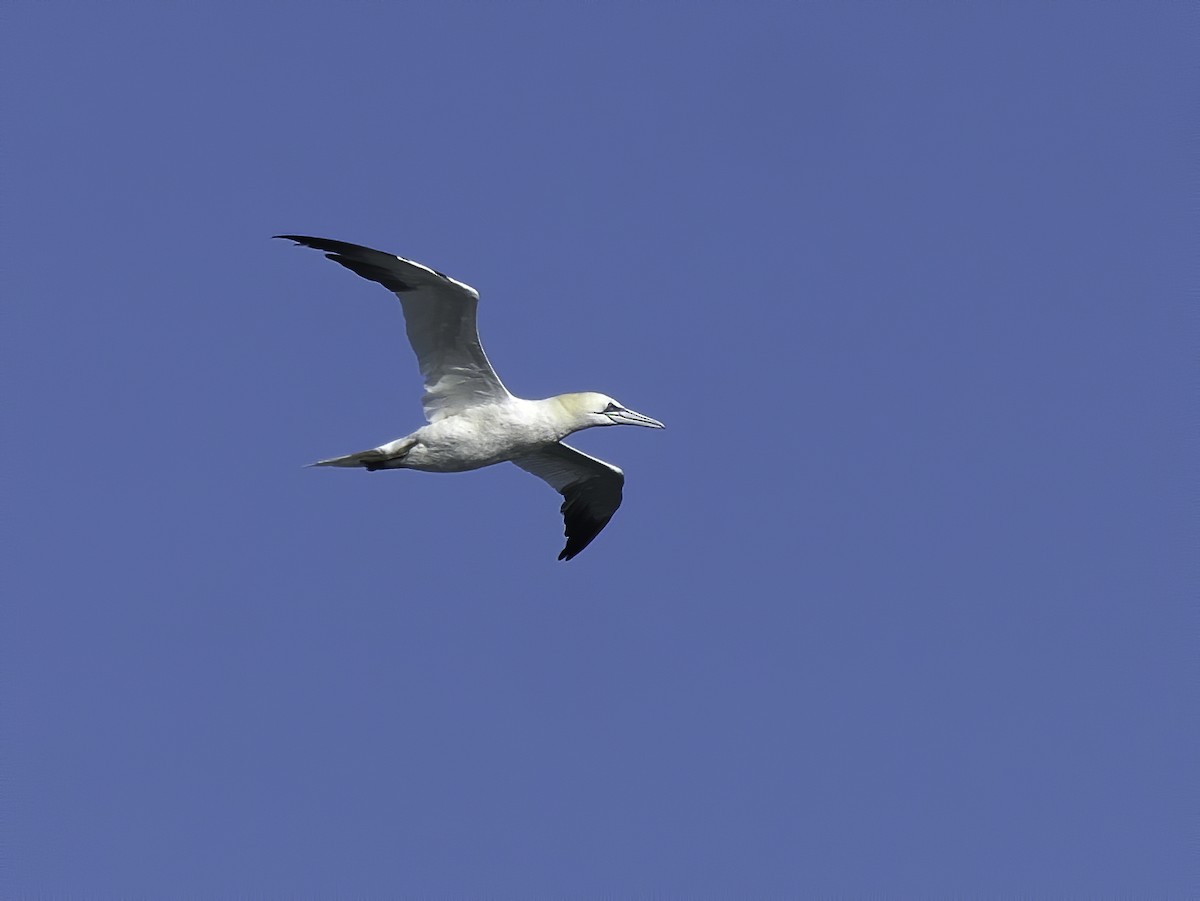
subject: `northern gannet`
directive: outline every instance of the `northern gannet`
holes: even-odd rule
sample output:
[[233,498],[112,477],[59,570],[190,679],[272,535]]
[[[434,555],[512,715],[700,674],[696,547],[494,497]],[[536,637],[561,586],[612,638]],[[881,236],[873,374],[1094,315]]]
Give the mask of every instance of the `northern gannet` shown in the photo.
[[483,350],[477,333],[476,313],[479,294],[474,288],[418,263],[355,244],[309,236],[278,235],[299,245],[325,252],[326,257],[395,293],[402,305],[407,334],[424,380],[423,409],[429,424],[384,445],[353,454],[319,461],[313,466],[360,467],[373,471],[384,469],[410,469],[434,472],[466,471],[508,461],[549,483],[564,499],[561,508],[565,523],[566,545],[557,559],[569,560],[585,548],[609,522],[621,503],[624,475],[620,469],[562,443],[564,437],[578,430],[599,426],[625,425],[664,428],[661,422],[631,410],[604,394],[590,392],[565,394],[537,401],[514,397],[500,381]]

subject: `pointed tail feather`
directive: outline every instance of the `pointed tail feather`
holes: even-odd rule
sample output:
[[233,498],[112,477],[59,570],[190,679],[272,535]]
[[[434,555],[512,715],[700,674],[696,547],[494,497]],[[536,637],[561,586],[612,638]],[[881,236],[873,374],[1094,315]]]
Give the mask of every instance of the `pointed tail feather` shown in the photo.
[[309,465],[313,467],[329,466],[333,467],[354,468],[362,467],[372,471],[381,469],[402,468],[404,458],[416,441],[402,440],[375,448],[347,455],[321,460]]

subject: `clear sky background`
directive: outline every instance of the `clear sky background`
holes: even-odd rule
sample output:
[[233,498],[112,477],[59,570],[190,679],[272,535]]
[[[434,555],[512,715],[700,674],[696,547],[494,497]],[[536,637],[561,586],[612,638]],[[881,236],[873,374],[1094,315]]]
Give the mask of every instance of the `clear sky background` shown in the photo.
[[[102,4],[13,2],[2,11],[4,505],[3,788],[6,897],[682,897],[1181,896],[1195,889],[1195,538],[1195,329],[1186,232],[1194,207],[1196,17],[1184,3]],[[405,254],[478,287],[484,344],[509,387],[525,397],[597,389],[667,423],[668,430],[596,429],[574,443],[626,469],[626,502],[608,529],[577,560],[560,564],[559,497],[511,465],[458,476],[309,470],[307,462],[389,441],[420,425],[419,381],[397,303],[382,289],[271,234],[331,236]]]

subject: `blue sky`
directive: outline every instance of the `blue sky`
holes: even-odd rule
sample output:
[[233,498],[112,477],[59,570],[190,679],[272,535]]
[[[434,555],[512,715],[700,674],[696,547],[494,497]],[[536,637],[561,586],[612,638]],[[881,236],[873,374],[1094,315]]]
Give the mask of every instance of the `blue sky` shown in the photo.
[[[678,897],[1181,896],[1195,888],[1195,573],[1194,269],[1185,267],[1195,129],[1195,21],[1184,4],[241,4],[8,5],[2,41],[6,601],[3,607],[5,874],[7,897]],[[396,303],[382,290],[270,234],[331,236],[405,254],[478,287],[484,344],[509,388],[527,397],[600,389],[669,426],[584,432],[575,443],[627,471],[626,505],[579,558],[562,564],[557,495],[510,465],[457,476],[309,470],[303,464],[403,436],[420,423],[419,383]]]

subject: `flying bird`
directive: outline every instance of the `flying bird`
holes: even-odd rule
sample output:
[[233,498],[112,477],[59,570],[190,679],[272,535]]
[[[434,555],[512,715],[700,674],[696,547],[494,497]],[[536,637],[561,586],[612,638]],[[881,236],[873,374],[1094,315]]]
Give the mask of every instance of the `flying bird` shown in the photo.
[[564,444],[561,440],[575,431],[598,426],[631,425],[663,429],[663,423],[629,409],[610,397],[596,392],[570,393],[539,400],[516,398],[502,384],[482,348],[475,323],[479,294],[474,288],[416,262],[351,243],[308,236],[284,235],[276,236],[324,252],[327,258],[392,291],[401,302],[408,336],[424,380],[423,408],[428,424],[406,436],[365,451],[319,461],[313,466],[460,472],[508,461],[545,481],[563,496],[566,544],[557,559],[568,561],[587,547],[612,518],[621,503],[624,475],[618,468]]

